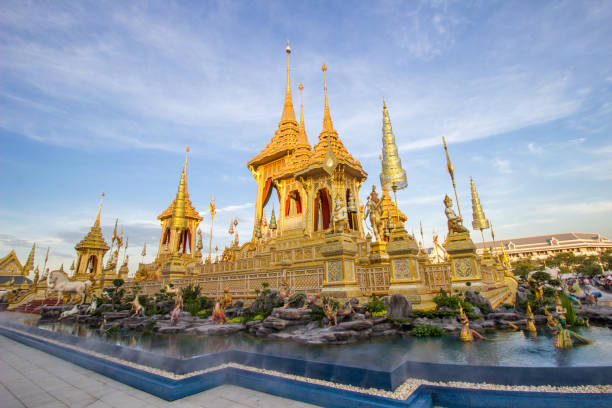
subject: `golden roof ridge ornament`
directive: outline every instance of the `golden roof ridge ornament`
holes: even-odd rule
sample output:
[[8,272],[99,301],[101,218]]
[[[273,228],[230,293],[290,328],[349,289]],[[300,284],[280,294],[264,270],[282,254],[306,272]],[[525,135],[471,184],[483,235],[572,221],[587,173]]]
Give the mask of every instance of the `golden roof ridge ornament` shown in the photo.
[[491,226],[489,222],[485,217],[484,211],[481,206],[480,200],[472,177],[470,177],[472,202],[473,220],[472,225],[474,230],[480,230],[483,242],[483,249],[486,249],[484,245],[484,237],[483,230],[487,229]]
[[291,50],[290,45],[288,40],[285,50],[287,54],[287,68],[286,89],[284,105],[281,119],[281,123],[288,122],[297,122],[296,119],[295,112],[293,107],[291,91],[290,82],[290,57]]
[[[401,161],[395,141],[395,137],[393,133],[388,111],[385,101],[383,97],[383,108],[382,147],[383,153],[381,162],[382,170],[380,177],[381,185],[387,188],[391,187],[394,193],[395,203],[397,208],[397,202],[396,191],[407,187],[407,179],[405,170],[402,168]],[[399,213],[397,221],[399,224]]]
[[327,133],[328,135],[334,131],[328,101],[326,81],[326,75],[327,67],[324,61],[323,63],[322,68],[323,73],[324,85],[324,114],[322,134]]
[[300,96],[300,117],[299,130],[297,144],[307,146],[310,150],[310,144],[308,140],[305,128],[303,109],[303,91],[304,87],[302,83],[299,84]]

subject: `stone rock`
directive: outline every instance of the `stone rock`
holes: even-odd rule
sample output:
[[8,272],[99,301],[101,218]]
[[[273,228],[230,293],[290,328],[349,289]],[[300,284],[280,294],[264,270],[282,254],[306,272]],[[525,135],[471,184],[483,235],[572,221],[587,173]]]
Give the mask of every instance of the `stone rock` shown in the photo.
[[373,331],[371,335],[373,337],[390,336],[394,336],[398,334],[398,330],[394,329],[388,329],[390,330],[380,331]]
[[176,333],[183,332],[190,327],[188,324],[179,321],[174,327],[167,322],[160,322],[159,320],[153,328],[154,332],[165,333]]
[[334,331],[341,331],[345,330],[356,331],[371,329],[374,323],[370,320],[358,320],[354,321],[345,322],[341,323],[334,327]]
[[356,313],[352,315],[352,320],[363,320],[365,319],[365,315],[360,313]]
[[387,307],[388,315],[394,318],[407,318],[412,310],[412,307],[410,303],[403,295],[399,294],[395,294],[390,297],[389,304]]
[[593,305],[584,305],[579,308],[577,308],[576,313],[578,316],[583,318],[588,319],[592,322],[601,323],[612,327],[612,307],[607,306]]
[[359,300],[358,299],[353,297],[353,298],[350,299],[349,302],[352,306],[355,306],[359,304]]
[[495,311],[497,312],[490,313],[486,316],[488,320],[502,320],[513,321],[520,320],[523,316],[522,317],[519,313],[511,312],[499,312]]
[[495,322],[493,321],[485,321],[481,324],[482,328],[494,328],[495,326]]
[[247,308],[249,312],[256,314],[262,313],[265,310],[270,308],[275,307],[282,303],[279,292],[277,291],[271,291],[270,293],[264,294],[260,294],[258,298]]
[[211,323],[193,327],[187,330],[189,332],[193,332],[199,334],[211,336],[220,335],[226,335],[235,333],[241,331],[245,330],[246,327],[239,323],[235,324],[213,324]]
[[469,302],[473,305],[475,306],[484,307],[481,305],[486,305],[485,309],[491,310],[491,305],[489,301],[483,296],[479,294],[476,294],[474,290],[467,290],[464,295],[465,300]]
[[123,319],[129,316],[131,311],[127,310],[121,310],[123,311],[115,312],[106,312],[102,313],[102,317],[108,322],[119,319]]
[[242,316],[243,312],[244,311],[240,308],[234,307],[230,307],[224,310],[225,315],[228,320],[231,319]]
[[315,321],[311,321],[306,327],[306,331],[307,329],[308,331],[320,328],[319,322]]
[[244,307],[244,304],[242,300],[236,300],[238,301],[234,302],[233,307],[241,309]]
[[310,320],[311,313],[311,309],[285,308],[274,308],[271,315],[280,319],[293,321],[298,320]]
[[393,328],[393,324],[388,322],[387,323],[383,323],[374,325],[372,329],[373,329],[373,332],[378,332],[385,331],[389,330]]

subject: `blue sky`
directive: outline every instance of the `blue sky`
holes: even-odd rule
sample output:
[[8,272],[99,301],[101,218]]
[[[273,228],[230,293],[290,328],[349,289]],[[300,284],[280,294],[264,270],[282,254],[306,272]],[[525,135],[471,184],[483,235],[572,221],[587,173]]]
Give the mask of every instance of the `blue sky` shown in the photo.
[[23,261],[34,241],[39,246],[36,262],[41,264],[48,245],[52,265],[70,264],[75,255],[74,246],[93,224],[101,190],[106,193],[102,214],[103,230],[109,242],[115,217],[128,237],[133,270],[146,239],[149,261],[153,260],[160,233],[156,217],[174,198],[187,144],[191,149],[187,179],[191,200],[205,219],[201,226],[206,241],[210,227],[208,203],[214,193],[219,211],[214,223],[213,246],[223,247],[229,240],[227,230],[231,217],[238,217],[241,241],[251,237],[256,186],[245,163],[268,143],[280,119],[285,85],[285,40],[291,40],[291,79],[295,107],[299,108],[298,82],[304,83],[304,112],[308,139],[314,145],[321,129],[323,112],[322,61],[326,61],[330,109],[334,124],[349,151],[361,161],[369,175],[362,192],[362,200],[378,178],[383,96],[386,100],[409,186],[397,195],[411,231],[422,221],[427,245],[434,229],[444,235],[443,196],[452,193],[440,137],[446,136],[455,167],[459,197],[466,224],[471,224],[469,177],[474,177],[486,215],[500,238],[573,231],[612,234],[612,3],[605,1],[456,1],[188,2],[33,2],[4,0],[0,8],[0,255],[14,248]]

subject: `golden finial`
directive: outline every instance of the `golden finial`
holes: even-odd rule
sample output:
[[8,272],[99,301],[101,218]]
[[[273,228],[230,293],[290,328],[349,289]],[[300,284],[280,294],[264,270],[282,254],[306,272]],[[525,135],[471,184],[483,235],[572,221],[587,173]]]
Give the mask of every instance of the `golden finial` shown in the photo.
[[97,215],[96,220],[94,225],[99,227],[100,223],[101,207],[102,209],[103,197],[106,195],[104,194],[106,193],[102,192],[100,201],[99,208]]
[[288,40],[286,47],[287,59],[287,69],[286,88],[286,92],[284,106],[281,119],[281,123],[286,122],[296,122],[296,119],[292,101],[290,82],[290,57],[291,49]]
[[184,167],[186,168],[187,167],[188,155],[188,154],[190,150],[188,145],[186,148],[186,152],[185,165]]
[[303,109],[303,90],[304,88],[302,83],[299,84],[300,96],[300,119],[298,139],[298,145],[302,145],[307,146],[310,150],[310,144],[309,144],[305,129]]
[[327,67],[324,61],[323,63],[322,68],[323,73],[324,85],[324,96],[325,102],[324,109],[323,132],[333,132],[333,124],[330,113],[328,102],[327,90],[326,81],[326,75]]
[[472,177],[470,177],[472,202],[473,218],[472,227],[476,230],[480,230],[483,242],[483,249],[484,247],[484,237],[483,230],[489,228],[489,221],[486,219],[480,203],[480,200],[477,193],[474,182]]

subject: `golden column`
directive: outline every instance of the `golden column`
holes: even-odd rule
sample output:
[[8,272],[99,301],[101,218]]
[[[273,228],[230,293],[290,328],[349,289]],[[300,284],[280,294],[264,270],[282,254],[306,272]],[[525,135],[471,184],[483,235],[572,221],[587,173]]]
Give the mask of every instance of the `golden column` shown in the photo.
[[213,195],[211,201],[209,205],[210,211],[211,220],[211,224],[209,242],[209,254],[207,258],[206,263],[211,263],[212,238],[213,228],[214,215],[216,214],[216,209],[214,195]]

